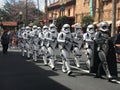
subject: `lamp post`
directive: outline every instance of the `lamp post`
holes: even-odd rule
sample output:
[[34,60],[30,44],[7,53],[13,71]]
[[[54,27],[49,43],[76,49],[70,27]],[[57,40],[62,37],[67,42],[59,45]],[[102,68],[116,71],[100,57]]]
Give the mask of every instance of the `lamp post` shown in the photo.
[[1,29],[2,27],[2,25],[3,17],[0,17]]
[[28,23],[28,16],[27,18],[28,12],[28,2],[27,4],[28,0],[26,0],[26,4],[25,9],[26,7],[25,19],[25,25],[29,24]]
[[0,37],[1,35],[2,29],[2,25],[3,17],[0,17]]
[[22,18],[23,12],[21,10],[19,13],[19,29],[21,27],[23,22],[22,23]]

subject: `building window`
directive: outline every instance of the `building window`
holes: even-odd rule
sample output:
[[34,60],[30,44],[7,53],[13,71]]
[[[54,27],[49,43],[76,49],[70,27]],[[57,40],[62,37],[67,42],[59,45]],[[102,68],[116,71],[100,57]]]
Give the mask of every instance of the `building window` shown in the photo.
[[59,15],[61,18],[61,11],[59,11]]
[[68,9],[68,16],[70,16],[70,9]]
[[102,0],[103,4],[106,5],[107,5],[113,1],[111,0]]
[[53,15],[53,11],[51,14],[51,18]]
[[84,0],[83,4],[85,5],[86,4],[90,5],[89,4],[89,0]]

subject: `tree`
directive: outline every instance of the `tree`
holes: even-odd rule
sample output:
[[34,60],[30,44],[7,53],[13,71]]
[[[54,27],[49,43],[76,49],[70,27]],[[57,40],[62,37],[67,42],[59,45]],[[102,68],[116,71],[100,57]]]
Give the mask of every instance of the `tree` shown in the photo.
[[27,4],[26,1],[21,0],[17,1],[19,0],[9,0],[11,1],[7,1],[5,4],[3,9],[2,9],[7,15],[8,19],[6,20],[11,21],[18,21],[19,16],[19,12],[20,12],[24,13],[22,15],[22,21],[25,21],[26,19],[26,17],[28,22],[36,20],[34,19],[37,18],[42,18],[43,12],[37,9],[33,1],[34,0],[27,0]]
[[60,32],[62,27],[64,24],[68,24],[72,25],[71,19],[70,21],[69,18],[65,16],[61,16],[63,17],[58,17],[57,22],[56,20],[56,24],[58,31],[59,32]]
[[0,19],[2,16],[3,20],[5,20],[6,21],[10,19],[9,15],[5,10],[1,9],[0,10]]
[[93,17],[91,16],[84,16],[82,19],[81,24],[82,26],[86,26],[93,23],[94,21]]
[[91,16],[84,16],[82,19],[81,23],[83,32],[85,33],[88,25],[93,23],[94,21],[93,17]]

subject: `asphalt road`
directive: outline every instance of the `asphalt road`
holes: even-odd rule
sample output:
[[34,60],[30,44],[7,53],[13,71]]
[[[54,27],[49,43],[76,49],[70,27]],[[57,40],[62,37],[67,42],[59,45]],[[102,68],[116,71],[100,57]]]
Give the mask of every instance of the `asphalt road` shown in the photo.
[[[73,72],[71,76],[67,76],[66,74],[61,71],[61,65],[60,63],[56,63],[56,71],[52,71],[49,67],[50,66],[44,66],[41,58],[36,62],[30,59],[25,58],[27,57],[22,57],[20,52],[17,50],[9,50],[8,54],[4,56],[0,50],[0,90],[120,90],[120,84],[117,84],[106,81],[108,80],[102,79],[94,78],[94,75],[88,73],[82,69],[78,69],[73,66],[72,68]],[[120,78],[120,66],[118,63],[118,72]],[[84,62],[80,62],[82,63],[80,64],[84,66]],[[84,60],[84,57],[83,58]]]

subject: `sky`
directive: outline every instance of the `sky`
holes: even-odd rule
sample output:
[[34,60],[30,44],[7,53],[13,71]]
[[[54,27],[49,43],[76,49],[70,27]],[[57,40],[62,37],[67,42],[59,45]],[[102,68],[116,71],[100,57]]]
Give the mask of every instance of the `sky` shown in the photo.
[[[44,0],[39,0],[39,6],[40,10],[44,11]],[[0,0],[0,8],[2,8],[6,0]],[[37,7],[38,7],[37,4],[37,0],[32,0],[35,2],[36,6]],[[9,1],[10,0],[8,0],[8,1]]]
[[[39,0],[39,9],[43,11],[44,11],[45,0]],[[6,0],[0,0],[0,8],[2,8]],[[57,0],[48,0],[48,3],[52,2],[50,3],[53,3],[53,1],[59,1]],[[35,3],[37,8],[38,8],[37,3],[38,0],[33,0]],[[15,0],[17,1],[19,0]],[[9,1],[10,0],[8,0],[8,1]],[[50,1],[50,2],[49,2],[49,1]]]
[[[44,5],[44,0],[39,0],[39,5],[40,10],[44,11],[44,7],[45,3]],[[33,0],[35,3],[37,5],[37,0]],[[38,7],[38,6],[37,6],[37,7]]]
[[0,0],[0,7],[1,9],[4,4],[4,1],[6,0]]

